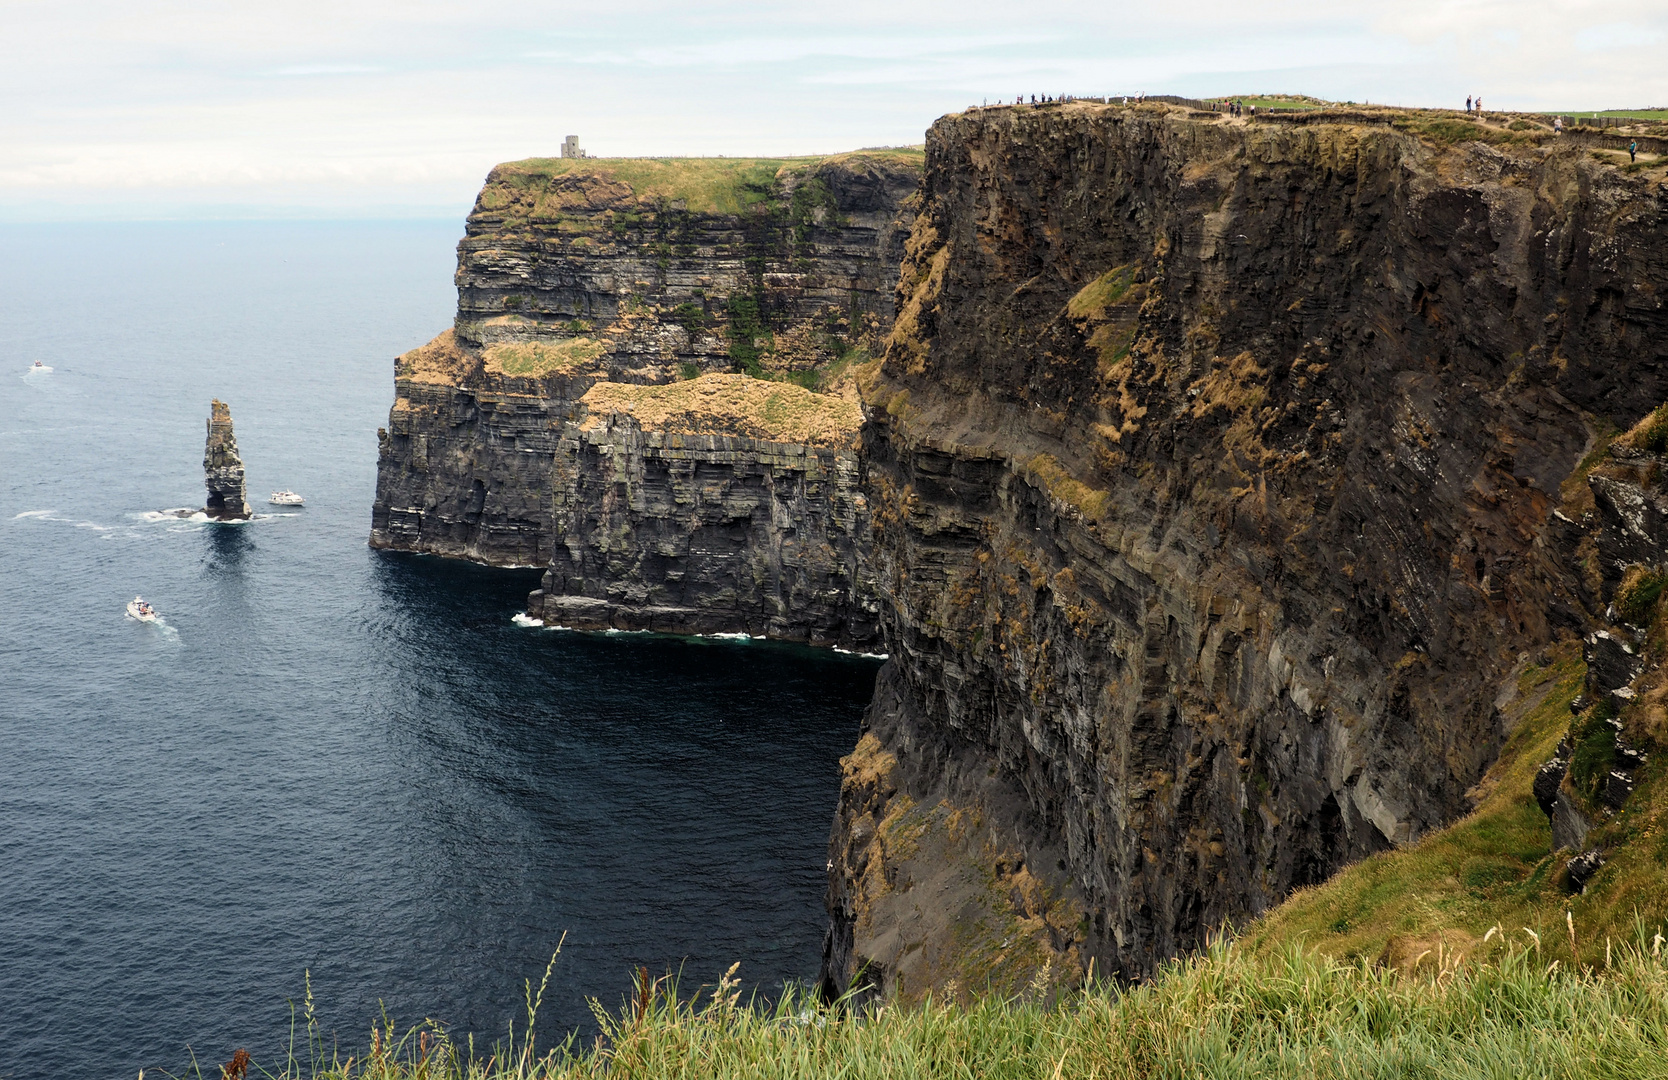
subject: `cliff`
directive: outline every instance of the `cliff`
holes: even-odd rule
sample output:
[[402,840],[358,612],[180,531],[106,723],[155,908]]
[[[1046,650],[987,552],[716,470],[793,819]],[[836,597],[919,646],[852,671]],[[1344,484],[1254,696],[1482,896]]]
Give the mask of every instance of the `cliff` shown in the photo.
[[499,166],[488,176],[459,247],[459,308],[454,328],[396,362],[396,401],[381,440],[371,545],[550,569],[529,613],[574,627],[743,632],[857,647],[874,644],[876,606],[864,560],[867,514],[857,483],[856,438],[860,417],[846,370],[877,346],[892,322],[892,294],[919,173],[918,151],[869,151],[818,159],[531,160]]
[[845,775],[832,840],[825,988],[860,980],[910,997],[932,987],[1022,987],[1078,977],[1086,965],[1132,977],[1366,854],[1407,845],[1470,808],[1467,792],[1496,757],[1506,731],[1498,696],[1533,651],[1590,631],[1596,551],[1571,529],[1584,484],[1565,485],[1610,423],[1630,425],[1668,392],[1668,251],[1660,166],[1624,172],[1614,156],[1560,143],[1545,131],[1373,111],[1251,122],[1163,107],[1073,105],[946,116],[929,131],[922,199],[899,278],[897,322],[882,363],[865,372],[863,444],[887,664]]
[[723,632],[867,648],[877,639],[876,604],[867,567],[867,503],[859,490],[855,432],[861,417],[856,402],[742,375],[713,374],[663,387],[599,382],[581,400],[583,418],[562,425],[553,514],[560,538],[541,588],[529,598],[528,614],[557,625],[703,633]]

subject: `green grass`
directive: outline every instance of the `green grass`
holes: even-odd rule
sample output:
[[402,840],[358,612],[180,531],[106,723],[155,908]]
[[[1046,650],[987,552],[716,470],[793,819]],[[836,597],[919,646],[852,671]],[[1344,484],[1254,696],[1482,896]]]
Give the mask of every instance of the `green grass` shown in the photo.
[[584,365],[607,352],[607,346],[599,341],[584,336],[555,342],[528,342],[497,344],[488,346],[485,351],[485,366],[488,371],[521,376],[539,376]]
[[1229,100],[1238,102],[1248,109],[1253,106],[1259,109],[1278,108],[1313,109],[1330,107],[1333,103],[1299,95],[1287,96],[1271,95],[1241,97],[1230,96]]
[[1134,278],[1134,266],[1126,265],[1109,270],[1086,285],[1068,301],[1066,310],[1071,317],[1079,319],[1104,318],[1106,309],[1121,300],[1129,290]]
[[1049,1001],[987,997],[962,1005],[932,1002],[913,1008],[824,1009],[790,990],[774,1003],[739,1002],[733,978],[687,996],[671,981],[639,977],[638,992],[616,1012],[592,1002],[601,1034],[593,1040],[541,1038],[535,1021],[539,997],[529,985],[527,1018],[493,1049],[457,1044],[435,1024],[400,1034],[389,1024],[355,1052],[327,1047],[311,1024],[303,1047],[266,1076],[339,1080],[625,1080],[780,1078],[787,1080],[923,1078],[1154,1080],[1242,1080],[1256,1078],[1488,1080],[1524,1077],[1661,1077],[1668,1048],[1668,970],[1649,937],[1612,949],[1609,967],[1598,973],[1548,961],[1531,940],[1519,932],[1487,963],[1463,964],[1432,978],[1412,978],[1366,964],[1342,964],[1292,947],[1266,958],[1221,943],[1194,958],[1169,965],[1149,984],[1126,990],[1099,982]]
[[786,382],[762,380],[743,375],[712,373],[664,385],[598,382],[582,398],[594,418],[627,411],[647,429],[672,434],[723,434],[805,445],[848,447],[854,442],[861,422],[861,407],[855,402],[831,395],[814,393],[803,387]]
[[1577,117],[1590,116],[1629,118],[1652,121],[1668,121],[1668,109],[1621,109],[1617,110],[1605,110],[1597,112],[1576,110],[1566,111],[1546,111],[1545,115],[1559,115]]
[[589,159],[535,158],[503,164],[494,169],[489,182],[533,186],[555,177],[574,174],[600,177],[626,184],[635,196],[684,202],[690,211],[710,213],[738,213],[769,198],[778,171],[789,164],[809,164],[818,158],[701,158]]
[[811,168],[826,161],[872,159],[921,167],[925,151],[911,148],[858,151],[838,155],[774,158],[532,158],[501,164],[491,172],[483,199],[488,201],[491,188],[519,189],[542,188],[553,178],[568,175],[594,176],[625,184],[640,199],[679,201],[691,212],[729,214],[741,213],[772,198],[778,174],[784,169]]
[[1407,113],[1394,119],[1393,127],[1415,135],[1425,142],[1443,148],[1474,141],[1498,145],[1535,145],[1552,136],[1550,130],[1516,131],[1491,126],[1460,117],[1429,116],[1413,113]]

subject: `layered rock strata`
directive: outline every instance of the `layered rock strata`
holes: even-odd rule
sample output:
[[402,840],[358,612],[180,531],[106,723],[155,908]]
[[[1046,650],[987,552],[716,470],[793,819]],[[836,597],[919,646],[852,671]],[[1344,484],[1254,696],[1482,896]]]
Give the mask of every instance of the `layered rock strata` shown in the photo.
[[[892,321],[892,293],[919,172],[919,154],[878,150],[825,159],[657,161],[537,160],[500,166],[488,177],[460,244],[456,327],[396,363],[396,401],[381,443],[371,545],[550,569],[530,612],[570,626],[750,633],[869,649],[876,639],[875,604],[861,553],[867,526],[856,461],[857,406],[844,370],[877,345]],[[633,395],[654,386],[668,389],[664,401]]]
[[1536,775],[1533,794],[1550,821],[1554,847],[1572,852],[1565,865],[1567,884],[1579,891],[1604,864],[1605,850],[1587,845],[1596,826],[1627,805],[1649,756],[1641,747],[1668,742],[1668,671],[1663,668],[1665,641],[1649,636],[1653,623],[1659,626],[1668,572],[1668,488],[1662,470],[1668,463],[1668,408],[1664,406],[1597,455],[1586,478],[1587,497],[1554,516],[1555,543],[1567,566],[1584,584],[1598,627],[1584,637],[1583,652],[1587,670],[1585,692],[1572,703],[1573,720],[1568,735]]
[[733,633],[867,649],[877,640],[876,605],[867,564],[867,504],[859,489],[855,433],[860,419],[857,403],[740,375],[712,375],[664,387],[598,383],[581,400],[581,410],[558,434],[555,518],[560,538],[540,590],[529,597],[528,613],[553,624],[582,628],[644,629],[675,633]]
[[1468,125],[1465,137],[1408,115],[1263,124],[1163,107],[1068,106],[947,116],[929,131],[922,201],[900,275],[897,322],[883,362],[865,381],[864,449],[887,664],[845,776],[832,838],[825,986],[832,993],[859,979],[909,997],[934,986],[1044,985],[1094,970],[1131,977],[1362,855],[1413,840],[1468,808],[1465,794],[1501,745],[1496,687],[1530,648],[1587,629],[1590,591],[1559,545],[1562,486],[1608,419],[1626,427],[1668,392],[1668,228],[1659,172],[1636,175],[1537,133]]
[[203,464],[207,491],[207,501],[203,511],[209,517],[221,520],[247,520],[252,514],[247,498],[243,463],[239,455],[228,404],[216,399],[211,402],[211,414],[208,420]]

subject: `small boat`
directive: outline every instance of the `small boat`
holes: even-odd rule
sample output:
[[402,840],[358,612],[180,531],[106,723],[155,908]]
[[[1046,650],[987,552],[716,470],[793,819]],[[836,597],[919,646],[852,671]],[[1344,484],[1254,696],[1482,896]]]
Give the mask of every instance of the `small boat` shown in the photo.
[[33,362],[33,368],[38,369],[42,369],[44,366],[42,362],[38,360]]
[[54,369],[38,360],[35,360],[28,372],[29,374],[42,373],[51,373]]
[[269,499],[269,503],[278,505],[299,506],[304,505],[304,499],[301,495],[288,490],[283,490],[272,493]]
[[133,600],[127,604],[126,609],[128,616],[142,622],[154,622],[158,620],[159,616],[153,607],[139,596],[135,596]]

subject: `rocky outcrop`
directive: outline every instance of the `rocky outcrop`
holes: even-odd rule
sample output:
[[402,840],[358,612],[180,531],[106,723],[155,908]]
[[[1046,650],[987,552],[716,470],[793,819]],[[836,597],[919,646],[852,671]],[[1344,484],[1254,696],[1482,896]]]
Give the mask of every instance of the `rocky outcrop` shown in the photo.
[[[397,361],[395,403],[381,441],[371,545],[550,569],[531,611],[565,625],[747,633],[868,648],[876,641],[876,604],[860,552],[867,525],[856,460],[857,405],[844,371],[876,347],[892,322],[892,292],[919,171],[918,153],[880,151],[782,162],[733,159],[638,161],[543,159],[500,166],[488,177],[459,246],[459,308],[455,328]],[[673,394],[660,405],[631,391],[653,386]]]
[[859,418],[857,403],[745,376],[716,374],[662,387],[600,383],[584,396],[579,417],[563,425],[558,440],[554,514],[559,539],[541,589],[529,598],[528,615],[573,628],[643,629],[674,633],[736,633],[852,648],[871,648],[877,638],[876,603],[867,565],[867,505],[859,489],[855,433]]
[[1579,892],[1606,863],[1605,848],[1587,846],[1595,832],[1616,833],[1603,827],[1628,804],[1650,758],[1642,746],[1660,745],[1668,733],[1668,672],[1663,669],[1662,598],[1668,582],[1668,529],[1664,525],[1668,497],[1661,475],[1668,443],[1668,406],[1655,411],[1589,461],[1585,506],[1571,507],[1580,519],[1562,513],[1554,532],[1564,564],[1583,581],[1600,627],[1584,636],[1585,690],[1570,706],[1575,718],[1556,755],[1539,769],[1533,789],[1538,803],[1548,816],[1555,848],[1572,852],[1565,865],[1567,884]]
[[[1668,391],[1668,218],[1657,186],[1541,136],[1478,127],[1474,142],[1405,115],[1253,123],[1172,109],[1073,105],[948,116],[930,130],[924,193],[900,277],[897,323],[882,365],[866,379],[863,438],[887,664],[846,776],[832,838],[825,986],[837,990],[859,977],[906,996],[1001,970],[1095,969],[1133,976],[1364,854],[1411,841],[1468,808],[1465,795],[1501,745],[1495,690],[1523,653],[1561,634],[1587,633],[1587,584],[1559,546],[1561,486],[1594,442],[1593,415],[1630,424]],[[986,888],[1018,865],[1036,880],[1027,897]],[[915,916],[944,902],[960,904],[953,921]],[[963,861],[962,885],[945,885],[944,859]]]
[[220,520],[245,520],[252,514],[247,498],[243,464],[239,455],[228,405],[216,399],[211,402],[211,414],[208,423],[203,465],[208,496],[203,512],[209,517]]

